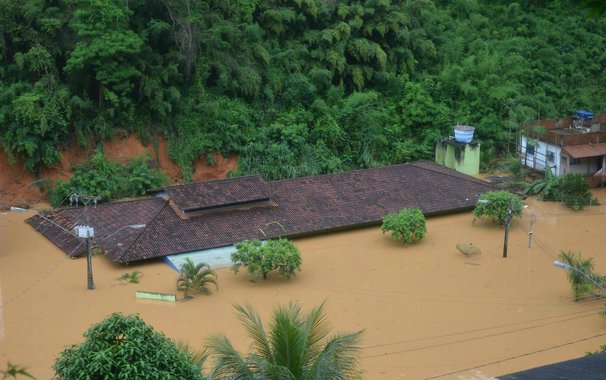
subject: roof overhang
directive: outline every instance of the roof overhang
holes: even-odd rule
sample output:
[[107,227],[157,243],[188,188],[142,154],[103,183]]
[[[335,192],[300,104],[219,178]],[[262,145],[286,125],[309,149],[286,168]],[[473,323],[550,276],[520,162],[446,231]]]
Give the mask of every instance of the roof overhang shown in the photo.
[[580,158],[597,157],[606,155],[606,143],[598,143],[596,144],[591,144],[571,145],[563,147],[563,153],[570,157],[575,158]]

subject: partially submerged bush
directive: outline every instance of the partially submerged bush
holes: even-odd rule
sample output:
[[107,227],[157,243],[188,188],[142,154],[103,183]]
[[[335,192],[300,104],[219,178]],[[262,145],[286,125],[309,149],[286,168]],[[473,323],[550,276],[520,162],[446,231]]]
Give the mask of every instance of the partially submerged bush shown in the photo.
[[409,244],[423,239],[427,230],[425,217],[420,209],[409,208],[405,208],[397,214],[390,214],[384,217],[381,229],[383,233],[389,231],[394,239],[401,241],[406,244]]
[[522,211],[522,200],[514,194],[504,191],[492,191],[480,195],[480,196],[473,211],[474,219],[479,218],[479,219],[485,216],[491,217],[496,220],[501,224],[505,224],[507,219],[507,214],[510,200],[511,198],[511,212],[512,218],[516,216],[520,218]]
[[236,244],[237,251],[231,254],[231,258],[233,263],[232,270],[237,274],[242,267],[247,267],[248,271],[256,277],[266,279],[269,272],[277,269],[281,277],[287,278],[296,275],[296,271],[300,271],[302,261],[299,250],[295,247],[293,243],[283,237],[275,240],[262,241],[256,240],[248,240]]
[[584,206],[593,204],[595,205],[599,204],[598,200],[592,198],[592,194],[589,190],[589,185],[580,173],[570,173],[559,177],[552,175],[551,171],[548,166],[544,178],[537,180],[527,186],[524,191],[524,194],[537,195],[540,200],[549,200],[561,202],[574,210],[581,210]]
[[563,263],[568,265],[570,268],[567,272],[569,282],[574,293],[575,301],[579,300],[587,293],[593,292],[595,289],[597,284],[604,282],[603,277],[594,272],[593,258],[586,259],[582,258],[580,253],[567,252],[561,251],[558,257]]
[[186,258],[184,264],[181,265],[180,272],[181,274],[177,281],[177,289],[184,291],[184,296],[188,297],[190,293],[199,293],[210,294],[209,284],[213,284],[218,291],[218,286],[216,278],[217,277],[216,273],[212,270],[208,264],[204,263],[195,264],[190,258]]
[[[589,190],[589,185],[580,173],[570,173],[562,177],[557,187],[556,196],[559,195],[560,199],[555,199],[564,203],[568,207],[574,210],[581,210],[583,207],[592,203],[592,194]],[[597,200],[593,203],[599,204]]]

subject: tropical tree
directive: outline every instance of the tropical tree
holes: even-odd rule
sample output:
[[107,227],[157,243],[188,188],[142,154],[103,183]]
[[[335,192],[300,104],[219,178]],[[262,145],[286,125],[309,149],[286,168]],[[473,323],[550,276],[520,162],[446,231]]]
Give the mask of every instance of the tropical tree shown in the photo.
[[213,284],[218,291],[217,277],[216,273],[212,270],[208,264],[204,263],[195,264],[190,258],[186,258],[180,269],[181,274],[177,281],[177,289],[185,291],[184,296],[187,298],[190,293],[199,293],[210,294],[209,284]]
[[251,240],[240,242],[235,245],[237,251],[232,254],[231,258],[233,263],[232,270],[237,274],[242,267],[247,267],[249,273],[257,277],[262,277],[267,280],[267,274],[272,271],[277,269],[281,277],[289,278],[296,275],[296,271],[300,271],[302,260],[299,251],[293,243],[286,239],[281,238],[279,239],[265,241]]
[[185,352],[178,350],[174,343],[161,333],[157,332],[136,315],[126,316],[115,313],[99,323],[92,326],[88,331],[84,333],[85,341],[80,344],[71,346],[62,352],[54,365],[57,380],[84,379],[180,379],[202,380],[206,378],[201,374],[199,365],[190,360],[190,355]]
[[401,241],[406,244],[409,244],[423,239],[427,230],[425,217],[420,209],[405,208],[397,214],[390,214],[384,217],[381,229],[383,233],[390,231],[391,235],[394,239]]
[[303,315],[299,304],[289,302],[288,306],[280,306],[275,309],[269,330],[265,329],[259,315],[251,305],[235,306],[239,318],[252,342],[251,352],[244,355],[237,351],[225,335],[217,335],[211,338],[209,344],[210,351],[215,360],[215,364],[210,376],[214,379],[269,379],[276,380],[321,379],[325,380],[350,379],[356,373],[361,331],[328,336],[327,322],[324,313],[324,303],[313,309],[307,315]]
[[571,268],[567,272],[568,280],[574,293],[575,301],[579,300],[587,293],[594,291],[597,284],[604,282],[604,278],[594,272],[594,266],[592,258],[587,259],[583,259],[580,253],[577,253],[561,251],[559,255],[560,260]]
[[522,202],[519,197],[506,191],[492,191],[480,195],[480,196],[473,211],[474,219],[486,216],[491,217],[495,220],[499,221],[500,224],[506,224],[508,211],[510,209],[512,218],[515,216],[520,217],[522,212]]
[[552,200],[556,198],[554,193],[560,181],[559,179],[562,178],[553,175],[550,167],[546,165],[545,170],[545,177],[542,179],[538,179],[527,185],[521,194],[537,195],[540,200]]

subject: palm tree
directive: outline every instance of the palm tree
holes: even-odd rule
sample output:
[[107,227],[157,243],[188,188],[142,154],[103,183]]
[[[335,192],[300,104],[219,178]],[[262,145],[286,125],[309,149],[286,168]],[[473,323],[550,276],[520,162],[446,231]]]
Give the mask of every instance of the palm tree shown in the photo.
[[580,253],[567,252],[561,251],[559,255],[560,260],[571,267],[572,269],[568,271],[568,279],[575,295],[575,301],[580,300],[585,293],[592,292],[595,288],[594,284],[603,282],[603,277],[593,272],[594,267],[592,258],[587,259],[583,259]]
[[357,374],[358,353],[360,349],[358,345],[362,331],[328,336],[327,322],[323,310],[324,304],[319,305],[306,315],[302,315],[301,308],[298,304],[290,303],[286,307],[280,306],[275,309],[269,331],[265,330],[259,315],[251,305],[235,306],[239,314],[239,318],[252,341],[251,352],[244,356],[235,349],[226,335],[218,335],[211,338],[208,345],[215,362],[210,378],[215,379],[262,379],[283,380],[316,379],[331,380],[350,379]]
[[196,265],[194,263],[190,258],[186,258],[184,263],[181,267],[181,274],[177,281],[177,289],[185,291],[184,297],[188,297],[188,292],[210,294],[210,290],[207,284],[213,284],[218,291],[218,287],[216,279],[217,275],[210,267],[207,263],[200,263]]

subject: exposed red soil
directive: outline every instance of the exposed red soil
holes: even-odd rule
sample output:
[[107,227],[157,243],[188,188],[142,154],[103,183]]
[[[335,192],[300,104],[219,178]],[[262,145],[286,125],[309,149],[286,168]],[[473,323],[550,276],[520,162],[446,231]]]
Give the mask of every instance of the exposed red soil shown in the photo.
[[[43,168],[38,177],[26,170],[20,160],[11,165],[4,151],[0,146],[0,209],[12,206],[28,206],[46,200],[46,194],[33,184],[38,179],[49,179],[53,181],[69,178],[75,166],[88,160],[94,151],[94,147],[83,148],[74,143],[67,148],[60,149],[62,156],[60,164],[50,168]],[[121,162],[125,162],[134,157],[147,153],[152,159],[153,166],[158,168],[167,175],[171,184],[183,182],[183,174],[177,164],[169,157],[167,140],[159,136],[156,150],[153,143],[146,146],[141,143],[133,133],[124,137],[103,142],[103,150],[107,159]],[[237,165],[237,155],[224,157],[219,153],[214,153],[215,165],[207,165],[205,157],[200,157],[193,165],[194,171],[191,180],[196,181],[225,178],[228,172],[235,170]]]

